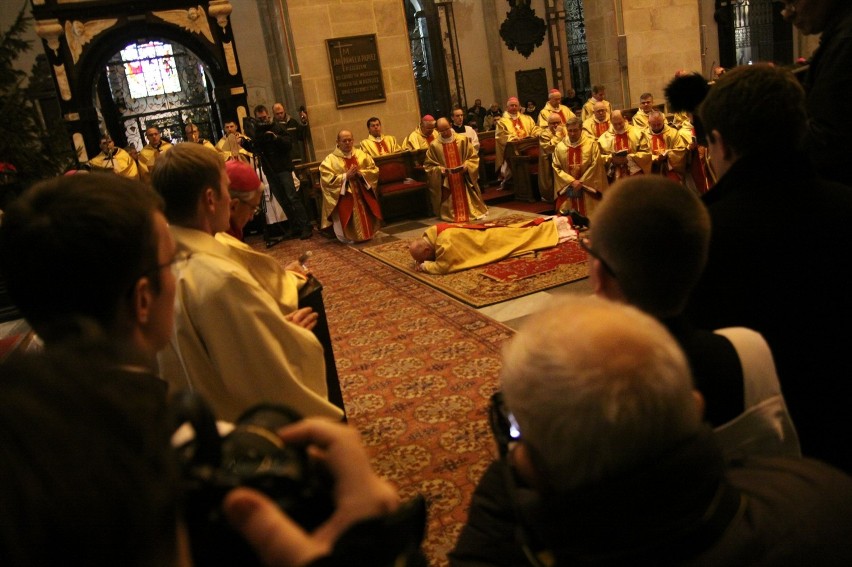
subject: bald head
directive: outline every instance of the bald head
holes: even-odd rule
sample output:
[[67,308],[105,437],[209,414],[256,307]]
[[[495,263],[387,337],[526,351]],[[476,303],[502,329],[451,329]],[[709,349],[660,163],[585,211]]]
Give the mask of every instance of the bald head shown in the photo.
[[610,120],[613,128],[616,133],[623,133],[626,125],[626,121],[623,116],[622,112],[619,110],[613,110]]
[[452,139],[454,135],[450,122],[445,118],[439,118],[436,123],[436,128],[441,137],[445,139]]

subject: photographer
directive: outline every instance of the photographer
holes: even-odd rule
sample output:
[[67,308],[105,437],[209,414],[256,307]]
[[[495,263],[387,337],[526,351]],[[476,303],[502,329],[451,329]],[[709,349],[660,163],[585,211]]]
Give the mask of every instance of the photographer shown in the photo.
[[[0,487],[0,509],[5,512],[0,524],[0,561],[4,566],[61,565],[73,558],[89,567],[121,565],[135,567],[190,565],[186,526],[181,519],[178,471],[164,421],[138,411],[132,398],[111,377],[117,357],[109,347],[95,348],[93,342],[83,358],[78,343],[8,360],[0,365],[0,465],[5,475]],[[400,504],[394,488],[373,473],[357,432],[344,425],[309,418],[279,431],[283,442],[308,445],[310,454],[325,465],[334,481],[334,514],[310,534],[285,515],[269,497],[249,488],[232,489],[224,501],[224,512],[234,527],[247,540],[264,565],[282,567],[347,564],[335,548],[352,526],[363,526],[366,519],[391,515]],[[344,546],[346,555],[362,565],[391,565],[396,558],[384,560],[398,543],[377,533],[376,550],[363,546],[361,556],[353,556],[351,547]]]
[[[237,488],[228,494],[224,502],[224,510],[228,519],[253,547],[266,565],[306,565],[331,553],[340,537],[352,526],[366,519],[389,515],[396,511],[400,503],[395,489],[386,481],[377,476],[372,470],[358,433],[347,426],[320,419],[315,418],[303,420],[277,432],[284,442],[310,444],[311,454],[325,464],[335,480],[334,492],[336,509],[331,517],[310,534],[297,524],[267,497],[255,490],[248,488]],[[382,542],[375,540],[376,547],[382,548]],[[333,561],[325,563],[320,560],[319,564],[340,564]],[[372,564],[366,556],[363,564]]]
[[283,123],[270,121],[269,113],[265,106],[260,105],[254,108],[255,119],[254,140],[255,153],[260,156],[263,171],[267,178],[271,191],[283,209],[290,223],[290,232],[284,238],[294,238],[309,239],[312,235],[312,225],[300,196],[297,194],[293,178],[293,165],[291,155],[293,142]]

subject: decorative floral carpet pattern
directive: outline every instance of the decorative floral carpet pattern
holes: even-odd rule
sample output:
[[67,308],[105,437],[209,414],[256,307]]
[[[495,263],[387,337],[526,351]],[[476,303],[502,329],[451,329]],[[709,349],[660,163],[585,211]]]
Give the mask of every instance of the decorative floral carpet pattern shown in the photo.
[[574,242],[566,242],[554,248],[456,273],[441,275],[427,274],[415,271],[408,249],[408,241],[395,241],[362,249],[367,254],[457,299],[477,308],[505,301],[558,286],[587,277],[586,253]]
[[[404,499],[420,492],[427,499],[429,508],[428,530],[424,548],[432,567],[447,566],[446,554],[452,548],[465,521],[474,486],[496,452],[487,421],[488,398],[496,388],[502,343],[513,334],[512,330],[360,252],[340,244],[315,236],[310,242],[288,241],[268,251],[284,265],[307,249],[313,251],[309,266],[324,286],[324,299],[349,422],[361,432],[376,471],[397,486]],[[261,243],[256,249],[265,251]]]

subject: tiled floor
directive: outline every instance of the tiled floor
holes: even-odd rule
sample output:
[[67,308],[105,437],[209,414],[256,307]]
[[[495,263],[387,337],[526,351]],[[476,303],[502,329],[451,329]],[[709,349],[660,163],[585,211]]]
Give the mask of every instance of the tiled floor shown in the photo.
[[[512,328],[517,329],[522,320],[528,315],[545,308],[554,297],[567,293],[591,294],[587,278],[544,291],[539,292],[512,300],[476,309],[481,313]],[[396,240],[405,239],[419,238],[426,228],[439,222],[438,218],[434,217],[416,220],[404,220],[394,223],[390,223],[381,229],[379,233],[370,241],[356,246],[365,247],[373,246]],[[537,215],[491,205],[485,220],[492,220],[510,214],[528,214],[531,218]]]

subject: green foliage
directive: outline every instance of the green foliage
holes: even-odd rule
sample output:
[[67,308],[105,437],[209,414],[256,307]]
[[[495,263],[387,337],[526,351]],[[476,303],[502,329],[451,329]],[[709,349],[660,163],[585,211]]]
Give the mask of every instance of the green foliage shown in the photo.
[[61,120],[44,125],[36,100],[49,100],[57,98],[50,79],[48,94],[45,98],[45,70],[49,74],[49,66],[44,58],[33,67],[34,77],[29,87],[23,86],[28,74],[15,68],[14,64],[20,54],[30,49],[32,42],[22,37],[31,24],[31,18],[25,16],[25,4],[14,23],[0,38],[0,161],[12,164],[18,173],[18,180],[24,188],[38,180],[59,174],[73,162],[73,155],[67,133]]

